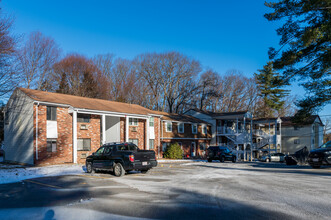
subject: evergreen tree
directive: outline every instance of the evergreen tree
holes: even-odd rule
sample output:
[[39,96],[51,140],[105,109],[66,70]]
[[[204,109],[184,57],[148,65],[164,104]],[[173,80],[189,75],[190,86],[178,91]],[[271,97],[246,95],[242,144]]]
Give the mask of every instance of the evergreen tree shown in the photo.
[[292,80],[298,78],[302,81],[301,83],[309,95],[298,103],[300,109],[299,113],[305,117],[319,109],[326,104],[331,103],[331,9],[331,0],[279,0],[281,1],[265,3],[265,5],[274,11],[264,15],[270,21],[280,20],[284,21],[283,25],[277,29],[277,34],[281,36],[279,49],[270,48],[269,52],[269,56],[273,61],[275,70],[282,70],[282,75],[285,79]]
[[68,85],[66,73],[63,72],[61,76],[61,80],[59,84],[59,88],[55,91],[58,93],[67,94],[69,94],[69,85]]
[[279,74],[274,72],[272,62],[268,62],[267,65],[264,66],[262,70],[258,70],[260,74],[254,74],[256,78],[260,92],[260,96],[262,97],[264,102],[263,117],[273,117],[273,112],[274,110],[279,111],[283,108],[285,102],[284,99],[288,94],[288,90],[281,89],[281,87],[287,85],[281,78]]
[[82,94],[81,95],[85,97],[96,98],[98,95],[98,86],[91,72],[87,71],[85,71],[83,75],[83,78],[81,86],[81,90]]

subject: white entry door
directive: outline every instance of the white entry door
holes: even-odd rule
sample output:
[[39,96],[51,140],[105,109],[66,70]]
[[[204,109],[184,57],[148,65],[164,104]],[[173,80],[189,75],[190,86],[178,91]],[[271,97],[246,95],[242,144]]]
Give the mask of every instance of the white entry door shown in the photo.
[[194,157],[196,156],[196,144],[197,143],[193,142],[191,144],[191,156]]
[[120,119],[119,117],[107,116],[106,117],[106,143],[115,142],[120,142]]

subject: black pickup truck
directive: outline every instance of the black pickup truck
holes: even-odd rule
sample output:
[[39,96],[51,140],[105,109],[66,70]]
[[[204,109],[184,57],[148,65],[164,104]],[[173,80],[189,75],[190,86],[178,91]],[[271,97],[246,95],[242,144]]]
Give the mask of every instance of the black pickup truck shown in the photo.
[[86,158],[86,170],[89,174],[97,170],[108,170],[113,171],[115,176],[122,176],[128,171],[136,170],[146,173],[150,169],[157,166],[157,161],[155,156],[155,152],[151,150],[140,150],[135,144],[131,143],[109,143],[103,145],[94,153]]

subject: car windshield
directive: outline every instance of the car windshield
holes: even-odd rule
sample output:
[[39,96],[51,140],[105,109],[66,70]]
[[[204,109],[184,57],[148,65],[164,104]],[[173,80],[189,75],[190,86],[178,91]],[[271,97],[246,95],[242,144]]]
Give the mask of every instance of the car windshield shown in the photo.
[[331,141],[327,142],[320,146],[320,148],[331,148]]

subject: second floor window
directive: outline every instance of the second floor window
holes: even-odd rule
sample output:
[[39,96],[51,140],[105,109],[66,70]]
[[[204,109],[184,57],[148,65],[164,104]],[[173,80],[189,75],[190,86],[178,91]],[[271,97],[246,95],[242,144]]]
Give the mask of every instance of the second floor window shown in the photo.
[[197,124],[192,124],[192,132],[193,134],[197,134]]
[[47,106],[47,120],[56,121],[57,119],[56,115],[57,113],[57,107]]
[[294,144],[300,144],[300,139],[295,139],[294,142]]
[[136,118],[129,118],[129,125],[132,126],[138,126],[138,119]]
[[184,123],[178,123],[178,132],[180,133],[184,133]]
[[90,122],[90,115],[84,114],[78,114],[77,117],[77,122],[81,122],[88,123]]
[[172,132],[172,122],[166,122],[166,132]]
[[149,120],[149,125],[150,127],[154,127],[154,117],[151,117]]
[[202,132],[203,134],[207,134],[207,125],[202,125]]

